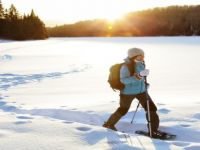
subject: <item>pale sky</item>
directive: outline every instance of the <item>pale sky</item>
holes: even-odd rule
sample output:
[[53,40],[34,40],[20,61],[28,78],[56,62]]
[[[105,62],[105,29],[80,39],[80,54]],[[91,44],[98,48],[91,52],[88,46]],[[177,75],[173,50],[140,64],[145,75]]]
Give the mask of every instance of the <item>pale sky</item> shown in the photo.
[[20,13],[21,14],[30,13],[31,9],[34,9],[35,13],[45,22],[46,26],[49,26],[72,23],[82,20],[98,18],[103,18],[111,20],[117,19],[129,12],[132,12],[138,10],[160,6],[178,5],[191,4],[193,5],[200,4],[200,0],[1,0],[3,4],[4,8],[9,8],[11,4],[14,4]]

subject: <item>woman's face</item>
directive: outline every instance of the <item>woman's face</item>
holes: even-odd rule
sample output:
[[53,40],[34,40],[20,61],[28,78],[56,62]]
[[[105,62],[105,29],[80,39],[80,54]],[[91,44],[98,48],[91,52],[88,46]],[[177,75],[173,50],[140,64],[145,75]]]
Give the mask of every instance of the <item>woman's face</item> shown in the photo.
[[137,56],[136,56],[135,60],[140,61],[144,61],[144,56],[143,55],[139,55]]

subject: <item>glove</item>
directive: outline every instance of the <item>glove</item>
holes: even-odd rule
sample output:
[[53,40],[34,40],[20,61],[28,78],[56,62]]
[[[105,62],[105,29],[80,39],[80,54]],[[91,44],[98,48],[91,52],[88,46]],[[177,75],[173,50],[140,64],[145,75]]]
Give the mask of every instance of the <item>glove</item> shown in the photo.
[[149,75],[149,70],[148,69],[144,69],[144,70],[139,73],[139,74],[141,77],[145,77]]
[[135,73],[134,74],[134,78],[135,76],[137,80],[141,80],[142,78],[139,74]]

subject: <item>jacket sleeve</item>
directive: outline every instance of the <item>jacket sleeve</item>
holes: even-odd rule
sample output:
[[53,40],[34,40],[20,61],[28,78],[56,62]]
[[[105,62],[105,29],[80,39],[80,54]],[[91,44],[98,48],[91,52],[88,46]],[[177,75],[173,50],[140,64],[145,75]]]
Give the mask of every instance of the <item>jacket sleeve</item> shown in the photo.
[[127,66],[123,65],[120,70],[120,81],[124,84],[130,84],[136,82],[137,80],[134,76],[130,76],[130,73]]

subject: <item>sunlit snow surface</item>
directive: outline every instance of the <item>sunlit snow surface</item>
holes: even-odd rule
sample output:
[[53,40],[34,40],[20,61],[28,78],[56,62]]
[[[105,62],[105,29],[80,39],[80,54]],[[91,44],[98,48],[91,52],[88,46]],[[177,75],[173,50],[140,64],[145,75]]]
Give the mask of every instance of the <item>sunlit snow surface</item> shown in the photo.
[[[182,149],[195,150],[200,149],[200,86],[200,37],[139,37],[137,38],[51,38],[47,40],[35,41],[25,41],[21,42],[13,41],[0,40],[0,136],[1,140],[0,145],[0,149],[12,150],[33,149],[46,150],[75,149],[150,149]],[[133,101],[132,106],[128,114],[121,119],[117,126],[118,129],[130,133],[130,137],[126,137],[120,133],[115,133],[101,127],[101,125],[118,106],[119,100],[119,93],[114,92],[108,85],[107,81],[110,65],[122,62],[127,56],[127,50],[133,47],[138,47],[144,49],[145,53],[146,67],[151,70],[147,81],[151,84],[149,92],[157,106],[161,122],[161,129],[178,135],[176,140],[170,141],[153,140],[146,137],[140,136],[133,134],[136,129],[146,129],[146,122],[142,108],[137,112],[134,125],[130,124],[133,113],[137,104],[137,100]]]

